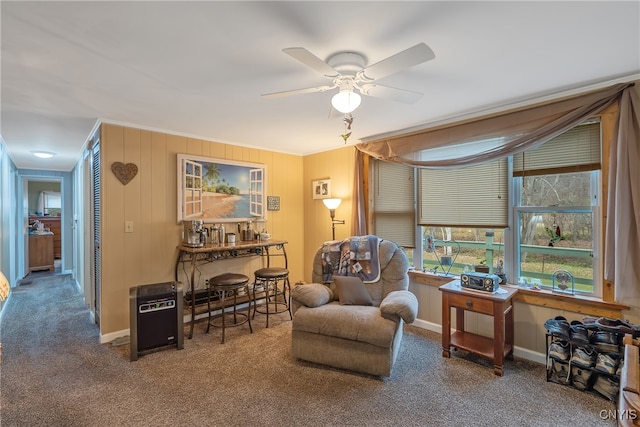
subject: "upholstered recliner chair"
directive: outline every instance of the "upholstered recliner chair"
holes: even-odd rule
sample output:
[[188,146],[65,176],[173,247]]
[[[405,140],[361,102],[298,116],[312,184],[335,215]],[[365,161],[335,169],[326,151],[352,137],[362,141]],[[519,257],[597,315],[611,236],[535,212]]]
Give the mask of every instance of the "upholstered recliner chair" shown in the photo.
[[[294,357],[316,363],[378,376],[390,376],[395,361],[398,355],[403,334],[403,322],[412,323],[417,315],[418,303],[416,298],[408,289],[409,282],[408,273],[409,264],[406,252],[394,242],[380,239],[374,236],[367,236],[372,243],[371,251],[374,256],[368,261],[359,260],[352,252],[350,261],[348,252],[342,252],[341,269],[332,271],[327,262],[327,243],[316,252],[313,263],[312,283],[296,285],[291,293],[293,317],[292,328],[292,353]],[[376,264],[379,259],[379,271],[374,267],[369,277],[376,280],[368,282],[358,270],[362,264]],[[364,237],[353,237],[339,243],[343,246],[356,239]]]

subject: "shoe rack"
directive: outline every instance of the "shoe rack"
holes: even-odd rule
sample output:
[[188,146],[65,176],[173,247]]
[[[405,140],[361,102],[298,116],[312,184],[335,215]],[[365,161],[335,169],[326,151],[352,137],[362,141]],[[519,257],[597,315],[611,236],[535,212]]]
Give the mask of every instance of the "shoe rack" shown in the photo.
[[[546,335],[546,376],[547,382],[553,382],[578,389],[578,390],[597,395],[614,402],[618,400],[621,367],[624,362],[624,348],[621,334],[610,332],[615,335],[617,341],[617,351],[602,351],[593,340],[596,330],[591,329],[587,331],[589,339],[589,344],[569,339],[565,336],[556,334],[547,330]],[[599,353],[604,353],[618,358],[618,369],[612,374],[596,369]],[[595,358],[593,366],[589,368],[584,368],[571,362],[576,348],[595,353]],[[566,360],[552,356],[550,350],[551,344],[556,341],[567,343],[568,356]]]

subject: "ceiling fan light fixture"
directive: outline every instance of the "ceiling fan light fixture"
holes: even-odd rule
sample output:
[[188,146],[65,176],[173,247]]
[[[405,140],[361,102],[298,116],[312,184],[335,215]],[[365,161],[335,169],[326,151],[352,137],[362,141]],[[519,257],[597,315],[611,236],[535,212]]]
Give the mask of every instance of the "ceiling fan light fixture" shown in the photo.
[[38,151],[31,151],[31,153],[35,156],[39,158],[45,159],[53,157],[55,154],[55,153],[44,151],[36,150]]
[[361,101],[361,96],[351,90],[342,90],[333,96],[331,102],[333,107],[338,111],[345,114],[353,112],[360,105]]

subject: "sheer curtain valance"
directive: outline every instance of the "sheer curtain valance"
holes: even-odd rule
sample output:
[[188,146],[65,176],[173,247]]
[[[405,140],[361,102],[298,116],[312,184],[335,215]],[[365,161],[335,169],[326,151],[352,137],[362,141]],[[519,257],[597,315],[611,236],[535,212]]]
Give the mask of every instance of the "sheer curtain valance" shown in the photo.
[[[433,130],[425,130],[407,135],[356,144],[356,149],[378,159],[424,168],[456,168],[480,164],[512,155],[534,148],[567,131],[581,122],[598,113],[619,99],[623,91],[634,84],[623,83],[574,97],[518,111]],[[444,147],[453,145],[459,146],[457,157],[435,158],[428,150]],[[470,153],[469,147],[479,145],[485,147]]]
[[[610,149],[607,201],[606,234],[604,262],[604,278],[615,283],[615,300],[640,308],[640,199],[640,97],[633,83],[623,83],[574,97],[518,111],[441,128],[416,132],[402,136],[361,143],[355,146],[357,150],[375,158],[422,168],[454,168],[474,165],[516,154],[538,146],[561,134],[602,111],[614,102],[618,102],[618,115]],[[482,148],[471,153],[462,149],[458,150],[459,156],[429,160],[424,150],[467,143],[472,148],[474,141],[481,141]],[[359,203],[365,204],[360,189],[353,189]],[[356,180],[361,179],[363,171],[360,164],[356,169]],[[358,212],[361,216],[365,210],[362,205]],[[359,224],[365,221],[361,217]]]

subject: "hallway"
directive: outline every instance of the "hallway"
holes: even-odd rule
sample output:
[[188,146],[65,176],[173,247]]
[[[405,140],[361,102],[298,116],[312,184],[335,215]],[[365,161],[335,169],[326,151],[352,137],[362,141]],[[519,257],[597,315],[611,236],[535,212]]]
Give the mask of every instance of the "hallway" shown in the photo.
[[55,267],[54,271],[43,270],[39,271],[35,271],[28,273],[25,277],[17,281],[17,286],[32,284],[35,279],[45,278],[60,275],[62,274],[62,263],[61,259],[57,259],[53,262]]

